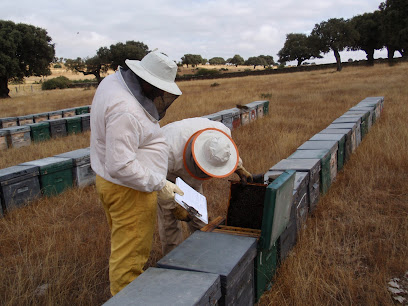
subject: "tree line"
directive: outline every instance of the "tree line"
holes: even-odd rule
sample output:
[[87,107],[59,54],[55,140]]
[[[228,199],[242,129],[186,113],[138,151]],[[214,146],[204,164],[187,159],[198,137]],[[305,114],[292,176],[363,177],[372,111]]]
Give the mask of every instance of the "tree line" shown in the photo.
[[[333,51],[337,64],[337,71],[342,70],[340,52],[344,50],[362,50],[366,52],[368,64],[372,65],[374,61],[374,51],[385,47],[388,51],[388,58],[391,64],[396,50],[400,53],[402,57],[406,57],[408,46],[408,0],[387,0],[379,5],[379,9],[373,12],[359,15],[347,20],[340,18],[333,18],[315,25],[310,34],[296,33],[287,34],[283,48],[278,52],[278,62],[282,65],[289,61],[297,61],[298,66],[312,58],[322,58],[322,54]],[[67,69],[83,73],[85,75],[94,75],[99,83],[102,79],[101,75],[109,69],[115,70],[119,65],[126,68],[125,59],[129,58],[141,60],[149,51],[149,47],[142,42],[130,41],[114,44],[109,47],[100,47],[92,57],[69,59],[55,58],[55,47],[46,30],[30,25],[8,21],[0,20],[0,98],[9,97],[8,81],[20,81],[29,76],[43,76],[50,75],[50,63],[63,61]],[[229,64],[237,66],[241,65],[270,67],[276,64],[271,55],[262,55],[250,57],[245,61],[238,53],[230,58],[214,57],[208,60],[196,54],[185,54],[177,65],[195,66],[201,64],[220,65]]]

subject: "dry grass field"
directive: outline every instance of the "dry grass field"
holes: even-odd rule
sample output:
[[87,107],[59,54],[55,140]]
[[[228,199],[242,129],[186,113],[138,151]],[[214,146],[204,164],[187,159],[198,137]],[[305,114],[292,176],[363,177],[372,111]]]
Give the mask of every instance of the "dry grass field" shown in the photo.
[[[406,82],[408,63],[402,63],[392,67],[383,64],[365,68],[345,68],[340,73],[330,70],[230,79],[217,79],[218,86],[211,86],[215,80],[182,82],[178,83],[184,94],[170,107],[162,124],[185,118],[204,115],[267,97],[270,101],[269,115],[232,132],[246,168],[254,173],[261,173],[296,150],[296,148],[364,98],[370,96],[385,96],[385,107],[383,113],[340,173],[327,194],[320,199],[316,211],[308,220],[292,253],[278,270],[272,289],[262,297],[259,305],[394,305],[386,284],[392,277],[401,277],[408,269],[408,126],[408,87]],[[108,274],[109,230],[94,188],[91,186],[83,189],[71,189],[57,197],[43,198],[25,207],[13,211],[0,221],[0,305],[99,305],[109,299]],[[46,92],[28,92],[0,102],[0,117],[33,113],[91,104],[94,90],[69,89]],[[89,132],[30,146],[0,152],[0,168],[88,146]],[[208,201],[210,219],[226,213],[231,178],[212,180],[205,183],[204,188]],[[160,242],[156,231],[152,253],[147,266],[153,266],[161,256]]]

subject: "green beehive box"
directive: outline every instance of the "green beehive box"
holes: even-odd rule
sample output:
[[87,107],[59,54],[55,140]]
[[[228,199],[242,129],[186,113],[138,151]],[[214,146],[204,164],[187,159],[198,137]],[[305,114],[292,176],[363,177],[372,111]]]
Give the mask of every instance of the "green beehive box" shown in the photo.
[[352,151],[352,145],[353,147],[352,140],[352,136],[351,138],[352,133],[352,129],[325,129],[321,131],[318,133],[323,135],[332,134],[336,134],[345,135],[344,153],[343,164],[347,162],[351,155]]
[[310,138],[311,141],[334,141],[332,140],[338,141],[337,162],[337,170],[340,171],[343,167],[345,157],[345,153],[346,149],[345,150],[346,139],[346,135],[345,133],[341,134],[335,134],[319,133]]
[[67,133],[70,134],[76,134],[81,133],[81,117],[77,116],[75,117],[68,117],[64,119],[66,119]]
[[348,123],[333,123],[329,125],[326,129],[351,129],[351,134],[352,150],[352,154],[356,149],[361,141],[361,133],[360,124],[357,122],[350,122]]
[[360,117],[361,119],[361,139],[362,139],[367,135],[368,131],[372,124],[372,113],[369,111],[350,111],[350,110],[341,116],[344,118],[345,117]]
[[76,115],[85,114],[85,113],[89,113],[89,106],[80,106],[82,107],[77,107],[75,108],[76,112]]
[[48,140],[50,139],[50,135],[49,122],[47,121],[42,121],[44,122],[40,122],[26,125],[30,127],[30,135],[33,142],[38,142]]
[[366,112],[370,112],[368,124],[368,130],[370,130],[371,126],[375,123],[376,115],[375,110],[375,106],[369,106],[357,105],[353,107],[348,111],[355,111],[360,112],[364,111]]
[[22,165],[38,166],[40,174],[40,183],[42,194],[45,196],[51,196],[56,195],[61,193],[68,188],[73,187],[73,178],[72,173],[73,163],[72,159],[68,158],[48,157],[46,158],[28,162],[21,164]]
[[0,129],[0,151],[8,149],[7,138],[7,131],[2,129]]

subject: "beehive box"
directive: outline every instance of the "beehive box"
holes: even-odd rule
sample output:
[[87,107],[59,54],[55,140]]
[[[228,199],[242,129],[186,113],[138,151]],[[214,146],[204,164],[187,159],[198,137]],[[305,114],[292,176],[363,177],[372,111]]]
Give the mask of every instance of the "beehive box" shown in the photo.
[[368,131],[372,124],[372,118],[373,116],[371,112],[369,111],[361,111],[363,112],[355,111],[350,111],[351,110],[348,111],[341,116],[344,117],[353,117],[353,118],[357,117],[361,118],[361,123],[360,127],[361,131],[361,139],[363,139],[368,132]]
[[34,123],[42,122],[47,120],[49,119],[48,114],[49,113],[38,113],[33,115]]
[[[284,231],[280,236],[277,242],[278,261],[282,263],[296,243],[297,239],[297,233],[303,226],[307,220],[309,207],[308,198],[308,172],[296,172],[293,193],[293,198],[291,208],[290,219]],[[283,173],[282,171],[269,171],[264,176],[265,183],[271,182]]]
[[254,101],[245,105],[248,106],[255,106],[256,108],[257,118],[262,118],[264,116],[265,110],[264,106],[266,101]]
[[24,116],[20,116],[16,118],[18,118],[18,122],[19,126],[22,126],[33,123],[34,121],[33,115],[28,115]]
[[84,132],[90,130],[90,115],[89,113],[87,114],[79,115],[77,116],[81,118],[81,126],[82,132]]
[[[342,136],[343,134],[345,138],[344,143],[344,153],[343,164],[341,167],[345,164],[348,159],[349,159],[352,152],[352,141],[353,141],[351,137],[352,129],[324,129],[314,136],[311,139],[317,135],[321,135],[322,136],[317,136],[322,140],[335,140]],[[341,143],[339,139],[339,151],[341,148]],[[340,167],[340,162],[341,162],[339,157],[338,155],[338,161]],[[329,135],[334,134],[334,137]],[[342,168],[338,168],[339,171]],[[315,140],[319,140],[317,139],[312,139]]]
[[76,116],[74,117],[69,117],[65,118],[66,120],[66,124],[67,134],[77,134],[82,132],[81,125],[82,120],[81,119],[81,118]]
[[196,231],[177,247],[157,262],[157,267],[161,268],[211,273],[219,275],[221,280],[221,289],[222,295],[219,301],[219,305],[252,305],[255,299],[254,294],[254,259],[256,255],[256,239],[251,237],[244,237],[219,233]]
[[346,134],[338,134],[330,133],[332,134],[323,133],[319,133],[317,134],[316,134],[309,139],[312,141],[336,141],[338,142],[337,161],[337,170],[340,171],[343,167],[345,159],[346,145]]
[[74,108],[66,108],[68,109],[64,109],[60,110],[62,111],[62,118],[73,117],[77,116],[76,115],[76,109]]
[[351,111],[358,112],[368,112],[370,113],[368,123],[368,131],[375,122],[376,115],[375,112],[375,106],[358,106],[358,105],[353,107],[348,111],[353,112]]
[[9,127],[18,126],[18,121],[17,117],[8,117],[4,118],[0,118],[0,128],[7,128]]
[[240,127],[241,125],[241,114],[240,109],[236,108],[235,108],[230,109],[230,110],[232,114],[233,120],[232,125],[233,123],[233,129],[236,129]]
[[77,107],[75,108],[76,112],[76,115],[80,115],[82,114],[89,113],[89,106],[80,106],[82,107]]
[[249,183],[244,186],[238,182],[231,182],[231,194],[228,209],[226,225],[221,225],[222,217],[218,218],[203,228],[202,231],[210,231],[248,237],[253,237],[258,240],[257,247],[257,253],[255,261],[255,280],[256,302],[260,297],[264,291],[268,289],[272,280],[277,267],[278,252],[276,242],[285,230],[290,220],[291,206],[293,196],[292,192],[294,187],[295,171],[286,171],[279,176],[273,179],[270,184],[254,184]]
[[252,105],[250,106],[246,105],[249,109],[250,118],[250,122],[252,122],[256,120],[257,118],[257,105]]
[[361,142],[361,131],[359,122],[357,121],[358,122],[342,123],[333,123],[329,125],[326,129],[351,129],[351,133],[352,153],[353,153]]
[[251,113],[249,109],[246,109],[242,108],[241,110],[240,108],[241,116],[241,125],[246,125],[250,123],[251,121]]
[[35,199],[40,196],[39,169],[37,166],[23,166],[19,165],[1,169],[0,170],[0,196],[2,209],[4,213]]
[[[311,152],[308,154],[299,152],[305,150],[310,151],[316,151],[323,150],[328,151],[329,155],[324,157],[320,153],[316,152],[320,157],[314,157],[316,158],[320,158],[322,162],[321,169],[321,191],[326,194],[327,190],[325,187],[328,188],[335,179],[337,175],[338,161],[337,162],[339,152],[338,149],[338,140],[310,140],[299,146],[296,152],[289,158],[312,158],[315,154]],[[344,151],[342,149],[341,154],[342,154],[341,158],[343,159],[344,155]],[[324,165],[326,157],[327,159],[327,163],[328,164]],[[329,186],[325,186],[325,182],[326,180]],[[327,180],[323,177],[327,176]],[[303,155],[305,157],[299,157]],[[326,155],[326,151],[324,155]]]
[[382,109],[382,102],[380,102],[384,100],[373,98],[375,99],[366,99],[357,104],[356,107],[372,107],[374,108],[373,123],[380,117]]
[[26,146],[29,146],[31,143],[30,131],[30,127],[26,126],[12,126],[14,127],[9,127],[5,129],[3,129],[7,131],[7,139],[8,147],[11,148],[18,148]]
[[40,183],[41,191],[43,195],[47,196],[51,196],[59,194],[63,192],[64,190],[73,186],[73,182],[72,171],[73,163],[72,159],[68,158],[50,157],[45,158],[20,164],[24,166],[35,166],[39,167]]
[[26,125],[30,128],[30,135],[33,142],[39,142],[47,140],[51,139],[50,138],[50,125],[48,121],[44,121],[36,123]]
[[222,121],[222,117],[221,114],[217,113],[213,113],[215,114],[211,114],[202,116],[204,118],[206,118],[210,120],[220,122]]
[[7,139],[7,131],[2,129],[0,129],[0,151],[5,150],[8,148]]
[[73,169],[72,167],[73,175],[73,181],[75,186],[82,187],[93,184],[95,181],[96,174],[94,172],[91,167],[90,160],[90,148],[89,148],[80,149],[60,154],[55,156],[56,157],[64,158],[68,158],[72,159],[73,163]]
[[221,297],[221,287],[220,276],[216,274],[199,272],[187,271],[150,267],[143,273],[103,305],[108,306],[141,305],[139,306],[152,305],[218,305],[218,301]]
[[49,119],[49,120],[53,120],[62,118],[62,111],[60,110],[56,111],[53,111],[48,113]]
[[50,135],[52,138],[68,136],[67,135],[66,119],[65,118],[61,118],[61,119],[48,120],[49,125],[50,129]]
[[269,171],[277,171],[294,170],[298,172],[308,172],[308,185],[309,207],[309,211],[313,212],[318,202],[320,195],[320,179],[321,163],[320,159],[284,159],[279,162],[269,169]]
[[233,129],[233,115],[231,111],[229,110],[223,110],[225,111],[221,111],[217,113],[221,115],[221,118],[222,116],[221,122],[231,130]]

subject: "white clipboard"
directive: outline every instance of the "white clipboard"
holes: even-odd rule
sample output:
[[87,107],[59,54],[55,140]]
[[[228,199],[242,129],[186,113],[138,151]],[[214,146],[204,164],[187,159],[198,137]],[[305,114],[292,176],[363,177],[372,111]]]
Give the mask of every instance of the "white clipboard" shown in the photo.
[[183,197],[175,193],[175,201],[193,215],[206,224],[208,224],[208,217],[207,204],[206,197],[195,190],[187,184],[179,177],[176,178],[176,184],[184,193]]

